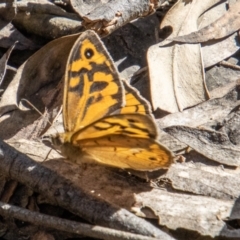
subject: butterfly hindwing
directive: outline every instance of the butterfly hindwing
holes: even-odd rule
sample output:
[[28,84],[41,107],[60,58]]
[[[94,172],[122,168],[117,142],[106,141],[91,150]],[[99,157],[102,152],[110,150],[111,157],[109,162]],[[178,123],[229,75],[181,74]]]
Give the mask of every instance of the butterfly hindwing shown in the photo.
[[78,145],[79,140],[88,139],[89,141],[93,141],[97,138],[106,136],[111,135],[128,136],[129,138],[133,137],[138,138],[155,139],[157,136],[157,130],[155,125],[150,117],[146,115],[138,114],[117,114],[119,115],[108,116],[103,118],[76,132],[72,136],[71,140],[74,145]]
[[64,118],[64,127],[66,131],[74,131],[84,127],[97,120],[121,108],[124,104],[124,89],[113,62],[107,51],[97,35],[92,31],[86,31],[76,41],[70,53],[67,63],[65,78],[63,112]]
[[142,97],[140,95],[138,91],[125,81],[123,81],[123,83],[125,91],[125,99],[126,103],[124,107],[122,107],[120,112],[121,114],[130,113],[138,113],[146,115],[150,115],[151,113],[151,108],[148,102]]
[[93,158],[100,163],[107,165],[125,169],[131,169],[143,171],[149,171],[156,170],[160,168],[167,168],[172,163],[169,159],[173,158],[171,152],[166,148],[153,139],[141,138],[130,137],[122,135],[111,135],[99,138],[98,138],[93,141],[83,140],[78,142],[81,145],[82,151],[89,155]]

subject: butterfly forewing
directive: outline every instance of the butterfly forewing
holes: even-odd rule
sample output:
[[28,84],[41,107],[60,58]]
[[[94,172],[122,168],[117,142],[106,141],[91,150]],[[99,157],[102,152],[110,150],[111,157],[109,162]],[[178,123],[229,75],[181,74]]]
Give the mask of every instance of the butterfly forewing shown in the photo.
[[63,113],[64,117],[64,126],[67,131],[74,131],[84,127],[101,118],[121,108],[124,104],[124,89],[118,75],[118,73],[111,58],[108,54],[105,48],[96,34],[92,31],[87,31],[80,36],[75,43],[70,53],[67,63],[67,68],[65,76]]

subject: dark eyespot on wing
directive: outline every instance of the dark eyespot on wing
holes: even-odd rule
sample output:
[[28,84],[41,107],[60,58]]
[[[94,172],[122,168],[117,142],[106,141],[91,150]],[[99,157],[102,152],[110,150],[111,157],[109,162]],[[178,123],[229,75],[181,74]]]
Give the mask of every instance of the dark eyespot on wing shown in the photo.
[[93,57],[94,53],[94,51],[90,48],[88,49],[86,49],[84,53],[84,54],[87,59],[91,59]]

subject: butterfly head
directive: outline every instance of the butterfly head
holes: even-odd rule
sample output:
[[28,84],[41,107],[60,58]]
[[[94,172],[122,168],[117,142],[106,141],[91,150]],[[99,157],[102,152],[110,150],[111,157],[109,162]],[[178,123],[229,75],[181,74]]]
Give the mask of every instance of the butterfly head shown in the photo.
[[76,161],[79,157],[83,155],[82,149],[79,147],[73,146],[70,142],[71,135],[66,133],[58,133],[56,134],[45,136],[42,138],[42,142],[46,145],[56,150],[61,152],[62,155],[70,159],[72,160],[70,161],[76,162]]

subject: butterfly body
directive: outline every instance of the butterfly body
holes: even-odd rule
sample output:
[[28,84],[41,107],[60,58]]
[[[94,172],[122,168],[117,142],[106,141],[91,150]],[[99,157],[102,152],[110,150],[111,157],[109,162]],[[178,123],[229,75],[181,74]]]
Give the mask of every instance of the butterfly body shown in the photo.
[[147,103],[130,85],[119,78],[118,73],[112,60],[98,36],[92,31],[85,31],[78,39],[75,43],[69,55],[65,77],[63,115],[65,133],[58,134],[52,138],[53,144],[60,149],[63,154],[73,161],[81,161],[84,155],[102,164],[115,167],[150,171],[170,166],[172,160],[172,156],[171,152],[157,141],[157,129],[152,117],[150,115],[150,109]]

